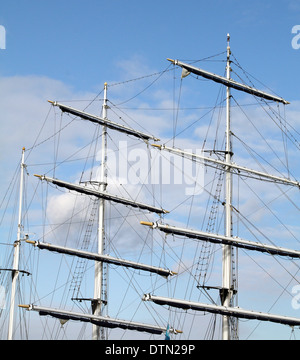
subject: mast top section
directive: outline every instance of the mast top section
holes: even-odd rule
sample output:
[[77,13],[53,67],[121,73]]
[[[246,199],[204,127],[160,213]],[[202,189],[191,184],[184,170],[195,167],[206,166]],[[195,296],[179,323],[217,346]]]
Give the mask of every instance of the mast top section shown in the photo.
[[229,66],[229,71],[230,69],[230,61],[231,63],[230,58],[231,53],[230,44],[230,36],[228,32],[227,37],[227,63],[228,65],[226,66]]

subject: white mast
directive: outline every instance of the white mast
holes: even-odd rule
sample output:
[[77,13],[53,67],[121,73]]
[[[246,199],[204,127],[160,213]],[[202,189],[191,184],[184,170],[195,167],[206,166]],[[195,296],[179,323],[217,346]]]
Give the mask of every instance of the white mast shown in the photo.
[[95,116],[53,101],[48,101],[54,106],[58,106],[62,111],[103,126],[102,131],[102,156],[101,171],[98,189],[92,188],[86,185],[81,185],[74,184],[61,180],[47,177],[44,175],[34,175],[39,178],[60,187],[83,194],[94,196],[99,199],[98,245],[97,254],[50,244],[31,241],[25,241],[32,244],[39,248],[79,257],[95,261],[94,295],[92,301],[92,314],[83,314],[32,305],[18,305],[22,308],[29,310],[35,310],[39,312],[41,316],[46,315],[61,319],[68,319],[91,322],[93,326],[92,331],[92,339],[104,339],[104,328],[119,328],[151,333],[152,334],[161,334],[167,331],[178,333],[181,331],[172,329],[129,321],[112,318],[104,315],[103,309],[106,304],[105,282],[106,280],[103,271],[103,263],[108,263],[157,274],[166,277],[177,274],[170,270],[113,257],[108,255],[104,254],[105,237],[104,224],[105,201],[110,201],[127,206],[160,214],[165,214],[169,212],[161,208],[111,194],[106,192],[107,182],[107,129],[115,130],[136,137],[143,141],[153,140],[156,141],[160,140],[151,135],[141,132],[111,121],[106,117],[107,109],[107,85],[105,82],[104,89],[103,117]]
[[[103,261],[99,262],[95,261],[95,270],[94,293],[94,298],[92,306],[93,308],[93,315],[102,316],[102,310],[105,299],[103,299]],[[107,185],[107,171],[106,167],[107,155],[107,128],[105,124],[102,128],[102,151],[100,183],[100,191],[105,192]],[[98,254],[103,255],[105,244],[105,234],[104,223],[105,219],[104,215],[105,209],[105,199],[100,197],[99,202],[99,212],[98,235]],[[102,109],[102,115],[104,119],[107,119],[107,82],[104,85],[104,99]],[[93,325],[92,336],[93,340],[101,340],[101,328],[97,325]]]
[[17,239],[14,244],[14,256],[12,272],[12,282],[10,302],[9,324],[8,327],[8,340],[13,340],[13,328],[15,308],[16,286],[19,273],[19,259],[20,247],[22,227],[22,206],[23,200],[24,172],[25,163],[24,165],[25,148],[23,146],[22,152],[21,169],[20,184],[19,205],[18,220],[18,224]]
[[[222,299],[222,305],[229,308],[232,295],[232,247],[229,245],[223,245],[223,251],[222,255],[223,263],[222,286],[223,290]],[[225,195],[226,199],[225,208],[225,235],[228,237],[232,237],[232,228],[231,230],[232,220],[231,204],[232,198],[232,182],[231,169],[228,165],[226,168],[226,176]],[[226,158],[225,156],[226,163],[230,164],[232,155],[231,142],[230,117],[230,87],[227,85],[226,95],[227,99],[226,100]],[[230,340],[230,322],[229,316],[224,315],[222,322],[222,336],[223,340]],[[227,78],[229,81],[231,72],[230,65],[230,37],[228,33],[227,38]]]

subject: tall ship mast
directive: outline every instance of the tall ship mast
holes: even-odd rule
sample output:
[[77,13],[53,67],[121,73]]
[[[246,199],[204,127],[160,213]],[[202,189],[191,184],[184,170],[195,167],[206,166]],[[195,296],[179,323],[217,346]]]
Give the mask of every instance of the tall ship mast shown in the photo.
[[[91,338],[95,340],[118,339],[190,339],[207,338],[228,340],[241,338],[241,328],[251,330],[250,320],[257,324],[266,323],[291,329],[294,337],[300,324],[300,318],[291,311],[283,314],[245,308],[243,302],[249,304],[243,294],[247,284],[253,285],[264,279],[254,278],[249,272],[250,283],[244,281],[247,270],[243,270],[242,286],[239,272],[242,265],[246,268],[255,255],[260,257],[252,262],[265,271],[263,256],[284,269],[289,277],[280,287],[284,296],[288,293],[287,284],[297,289],[300,251],[296,228],[289,230],[272,206],[279,198],[279,208],[289,211],[280,200],[289,200],[293,210],[298,211],[297,200],[300,184],[289,168],[287,145],[289,140],[298,148],[297,133],[278,109],[289,104],[285,99],[231,78],[233,61],[242,70],[236,58],[232,59],[229,33],[225,55],[225,77],[182,61],[169,59],[170,66],[162,72],[152,75],[158,77],[150,85],[170,74],[175,78],[175,71],[180,70],[180,86],[177,107],[173,107],[173,132],[172,137],[163,126],[158,136],[151,133],[161,125],[153,116],[144,122],[122,117],[124,109],[110,101],[108,94],[110,84],[104,83],[101,116],[64,104],[60,101],[49,101],[55,120],[55,128],[52,135],[38,141],[28,150],[29,154],[25,160],[25,147],[22,151],[17,240],[13,242],[13,256],[4,258],[9,261],[1,266],[3,292],[10,298],[9,306],[3,306],[1,313],[3,338],[37,338],[41,333],[43,338]],[[235,92],[256,100],[255,106],[270,110],[273,121],[282,133],[286,159],[281,155],[263,167],[235,163],[234,158],[243,159],[245,152],[239,157],[232,142],[238,142],[251,155],[248,145],[235,133],[242,128],[236,121],[244,112],[244,107],[237,103]],[[180,111],[179,105],[187,77],[202,81],[201,85],[220,86],[218,104],[208,110],[200,107],[201,116],[186,115],[183,123],[179,123]],[[271,211],[295,246],[290,248],[288,241],[277,242],[265,235],[252,219],[258,213],[250,211],[254,195]],[[27,175],[33,182],[30,198],[24,199],[24,179]],[[47,143],[54,140],[54,160],[49,168]],[[263,195],[244,191],[251,184],[261,184]],[[275,187],[274,200],[265,195],[265,185]],[[34,150],[40,151],[45,160],[42,164],[35,164]],[[284,166],[285,172],[271,172],[279,163]],[[206,115],[210,115],[210,124],[199,123]],[[26,282],[32,290],[26,292],[19,283]],[[42,332],[34,333],[38,323],[45,328]],[[68,145],[66,139],[73,137],[78,143]],[[266,271],[269,277],[277,283],[276,275]],[[295,298],[290,290],[290,304],[295,304]],[[94,132],[91,142],[87,140],[91,128]],[[253,121],[245,115],[246,127]],[[80,165],[84,170],[78,171],[74,163]],[[39,165],[43,172],[34,172]],[[33,226],[26,218],[33,218]],[[42,209],[40,216],[37,211],[38,206]],[[259,124],[252,124],[256,130]],[[215,133],[214,141],[210,133]],[[190,142],[182,146],[184,140]],[[72,151],[75,155],[65,155]],[[17,289],[22,297],[17,297]]]

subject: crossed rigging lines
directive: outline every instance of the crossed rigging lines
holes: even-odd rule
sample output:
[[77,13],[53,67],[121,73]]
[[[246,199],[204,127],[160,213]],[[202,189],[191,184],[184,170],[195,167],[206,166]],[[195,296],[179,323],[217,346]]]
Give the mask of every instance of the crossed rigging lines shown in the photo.
[[[209,221],[209,225],[207,226],[211,227],[212,226],[211,222],[215,217],[216,215],[214,209],[212,208],[211,212],[211,216]],[[216,198],[219,198],[218,191],[217,189],[217,195],[215,195],[213,196],[214,202],[213,200],[214,205],[213,206],[220,203],[220,198],[219,201],[216,201]],[[178,120],[178,116],[176,116],[174,126],[174,133],[175,135],[177,122]],[[214,106],[209,112],[213,111],[220,106]],[[281,125],[281,130],[286,129],[286,125],[282,126]],[[61,129],[55,134],[59,134],[58,133],[63,130]],[[41,144],[40,142],[40,144],[36,144],[35,147]],[[151,83],[151,85],[156,81],[155,79],[155,81]],[[177,106],[177,109],[179,109],[179,106]],[[219,181],[221,182],[221,180],[219,177]],[[279,117],[279,121],[281,118],[282,117]],[[70,123],[66,125],[67,127]],[[149,86],[145,89],[146,90]],[[200,119],[196,120],[199,121]],[[185,131],[186,129],[182,130]],[[128,102],[130,100],[129,98]],[[71,123],[73,121],[72,119]],[[204,270],[205,269],[201,270],[204,271]],[[161,73],[156,73],[159,74]],[[178,115],[178,110],[177,113]],[[174,135],[173,137],[174,140]]]

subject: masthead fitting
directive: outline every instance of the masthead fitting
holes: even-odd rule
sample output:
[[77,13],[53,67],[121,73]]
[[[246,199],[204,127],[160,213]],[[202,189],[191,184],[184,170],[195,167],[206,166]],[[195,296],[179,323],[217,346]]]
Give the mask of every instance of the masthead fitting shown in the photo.
[[230,48],[230,35],[228,32],[227,37],[227,56],[229,57],[231,53]]

